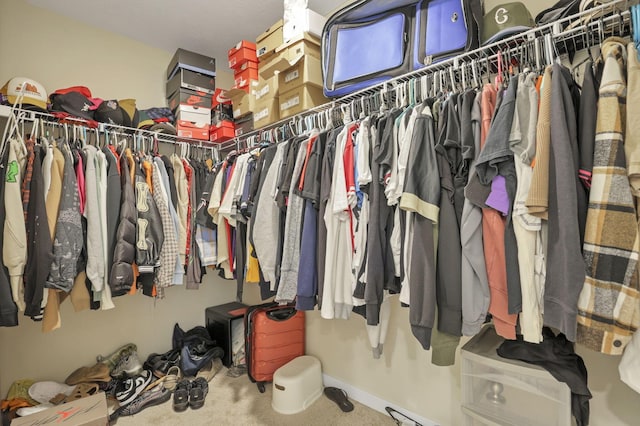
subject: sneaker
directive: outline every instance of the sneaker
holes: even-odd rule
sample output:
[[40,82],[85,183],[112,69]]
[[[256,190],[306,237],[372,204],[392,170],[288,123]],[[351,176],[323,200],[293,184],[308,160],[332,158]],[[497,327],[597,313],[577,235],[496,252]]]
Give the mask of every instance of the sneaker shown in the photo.
[[128,416],[136,414],[143,410],[145,408],[161,404],[167,401],[171,398],[171,392],[163,386],[161,384],[143,392],[129,404],[120,407],[111,414],[109,418],[110,422],[112,422],[120,416]]
[[144,370],[142,373],[134,377],[131,377],[119,383],[116,389],[116,398],[121,406],[125,406],[133,401],[142,393],[152,380],[153,376],[152,372],[149,370]]
[[203,377],[198,377],[191,383],[191,387],[189,393],[189,404],[190,408],[194,409],[198,409],[202,407],[205,403],[205,399],[208,393],[208,384],[207,380]]
[[120,377],[125,376],[132,377],[139,374],[143,369],[142,364],[138,356],[136,350],[121,357],[118,363],[114,368],[111,373],[111,377]]
[[183,379],[179,381],[175,388],[173,396],[173,407],[174,411],[179,412],[183,412],[188,408],[190,395],[191,383],[188,379]]
[[137,347],[134,343],[129,343],[124,345],[110,355],[106,357],[99,355],[95,358],[98,363],[104,363],[108,365],[110,371],[112,371],[120,361],[120,359],[124,356],[137,351]]

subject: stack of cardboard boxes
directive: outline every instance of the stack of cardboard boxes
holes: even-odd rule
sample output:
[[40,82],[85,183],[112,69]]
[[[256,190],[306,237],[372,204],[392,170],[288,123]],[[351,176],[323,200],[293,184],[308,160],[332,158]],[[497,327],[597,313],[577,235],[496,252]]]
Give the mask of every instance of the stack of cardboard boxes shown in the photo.
[[229,99],[231,98],[233,106],[233,117],[235,121],[235,135],[238,136],[253,129],[253,112],[254,100],[252,93],[258,80],[258,61],[255,43],[249,41],[243,40],[228,51],[229,67],[234,70],[234,85],[228,92]]
[[[260,128],[327,102],[322,92],[322,77],[320,55],[320,36],[325,19],[320,15],[307,9],[303,12],[304,18],[294,23],[281,19],[257,37],[255,46],[258,63],[258,80],[250,83],[247,91],[244,87],[236,87],[228,92],[233,104],[233,115],[236,122],[236,137],[254,128]],[[253,47],[247,41],[238,46]],[[236,77],[236,86],[240,83]]]
[[212,96],[215,91],[215,78],[216,74],[215,59],[204,55],[182,49],[178,49],[174,55],[167,69],[166,95],[169,106],[175,117],[175,123],[178,136],[181,137],[202,140],[209,140],[210,125],[212,117],[211,112]]
[[277,78],[278,92],[278,108],[279,118],[283,119],[292,116],[310,108],[323,104],[327,101],[322,92],[322,76],[320,56],[320,40],[309,33],[304,33],[279,46],[273,55],[260,65],[260,76],[266,79]]

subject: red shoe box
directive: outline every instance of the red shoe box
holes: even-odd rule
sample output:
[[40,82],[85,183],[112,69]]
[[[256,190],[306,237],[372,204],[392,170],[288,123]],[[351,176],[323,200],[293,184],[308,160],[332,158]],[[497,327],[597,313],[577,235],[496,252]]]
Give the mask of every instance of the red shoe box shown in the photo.
[[234,138],[235,136],[235,125],[233,121],[227,120],[223,120],[217,124],[210,127],[210,136],[209,141],[217,143],[221,143]]
[[246,62],[234,71],[234,79],[235,83],[234,88],[238,88],[242,89],[249,86],[250,82],[258,79],[259,76],[258,71],[258,62]]
[[235,46],[228,51],[229,68],[235,69],[239,67],[245,63],[249,61],[258,63],[256,52],[256,44],[245,40],[243,40]]

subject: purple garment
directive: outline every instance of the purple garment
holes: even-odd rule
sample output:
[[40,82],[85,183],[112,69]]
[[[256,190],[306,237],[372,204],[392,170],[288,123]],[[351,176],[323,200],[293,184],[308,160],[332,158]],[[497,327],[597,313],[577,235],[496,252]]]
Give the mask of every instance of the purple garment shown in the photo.
[[506,186],[506,181],[503,175],[496,175],[493,179],[491,185],[491,191],[486,201],[486,205],[500,212],[505,217],[509,212],[509,208],[510,204]]
[[300,251],[298,275],[296,305],[296,309],[301,310],[313,310],[316,303],[317,285],[316,251],[318,211],[314,208],[313,203],[309,200],[305,200],[305,206]]

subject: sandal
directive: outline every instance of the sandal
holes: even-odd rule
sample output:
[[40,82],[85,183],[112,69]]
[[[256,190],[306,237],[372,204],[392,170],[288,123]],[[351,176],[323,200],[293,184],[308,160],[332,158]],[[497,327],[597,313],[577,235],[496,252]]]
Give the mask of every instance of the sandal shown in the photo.
[[197,377],[191,384],[191,388],[189,392],[189,406],[193,409],[199,409],[204,405],[205,401],[208,391],[208,384],[207,380],[203,377]]
[[99,392],[99,386],[94,383],[79,383],[74,389],[63,401],[65,403],[71,402],[79,399],[91,396]]
[[168,371],[167,374],[157,380],[149,385],[145,390],[151,389],[161,384],[168,390],[171,392],[175,391],[176,386],[182,378],[182,372],[178,366],[171,366]]
[[191,387],[191,383],[187,379],[183,379],[179,381],[175,388],[175,391],[173,397],[173,407],[174,411],[178,412],[182,412],[186,410],[189,405],[189,396]]
[[324,393],[328,398],[336,403],[343,412],[351,412],[354,408],[353,404],[348,400],[347,393],[342,389],[334,387],[324,387]]

